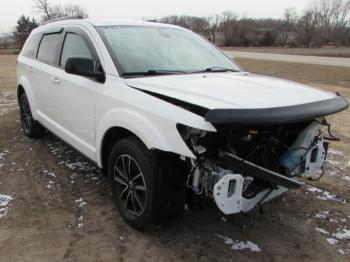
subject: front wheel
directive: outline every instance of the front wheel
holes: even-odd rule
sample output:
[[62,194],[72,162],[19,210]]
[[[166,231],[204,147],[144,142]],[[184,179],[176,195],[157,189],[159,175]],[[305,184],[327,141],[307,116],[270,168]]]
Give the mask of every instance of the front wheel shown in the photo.
[[145,229],[155,223],[160,205],[160,190],[159,173],[157,169],[156,159],[150,150],[149,151],[141,141],[135,137],[128,137],[117,142],[111,151],[108,163],[108,173],[112,191],[113,200],[119,212],[124,220],[133,227],[140,230]]

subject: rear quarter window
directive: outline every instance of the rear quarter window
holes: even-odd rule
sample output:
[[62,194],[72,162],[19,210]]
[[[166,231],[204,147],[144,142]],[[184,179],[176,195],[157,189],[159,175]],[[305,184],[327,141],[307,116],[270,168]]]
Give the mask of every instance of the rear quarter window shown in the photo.
[[45,34],[42,39],[40,43],[40,46],[38,52],[37,59],[42,62],[52,65],[58,65],[58,54],[60,50],[61,44],[61,34],[53,33],[51,34]]
[[22,55],[27,57],[35,59],[37,54],[38,47],[42,36],[41,34],[35,34],[28,39],[28,43],[24,47]]

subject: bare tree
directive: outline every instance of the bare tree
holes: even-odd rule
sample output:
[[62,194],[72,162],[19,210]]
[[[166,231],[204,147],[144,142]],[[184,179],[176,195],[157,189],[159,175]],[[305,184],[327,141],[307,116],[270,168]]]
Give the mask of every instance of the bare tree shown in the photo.
[[48,0],[34,0],[34,4],[35,4],[34,8],[35,8],[37,13],[43,16],[43,21],[52,20],[52,9],[51,5]]
[[286,9],[282,19],[256,19],[243,17],[239,18],[233,11],[226,11],[219,15],[212,15],[208,17],[178,16],[168,16],[158,19],[159,22],[174,24],[190,29],[205,36],[212,42],[218,42],[218,32],[223,34],[225,46],[258,46],[262,45],[269,46],[292,44],[297,47],[301,45],[306,47],[319,46],[325,44],[350,45],[350,0],[310,0],[311,2],[307,9],[299,16],[294,8],[290,8]]
[[33,0],[35,4],[34,8],[39,15],[41,15],[41,20],[43,21],[47,21],[55,19],[62,17],[74,16],[78,16],[83,18],[87,18],[88,14],[87,9],[83,7],[78,5],[71,4],[65,5],[55,5],[51,4],[48,0]]
[[215,43],[217,30],[218,30],[219,22],[219,16],[217,13],[216,15],[212,15],[208,17],[207,18],[208,26],[208,30],[209,40],[213,43]]
[[296,9],[292,7],[293,8],[289,8],[285,9],[284,15],[280,26],[280,44],[283,48],[285,46],[289,37],[289,34],[294,31],[296,26],[297,20],[297,16]]
[[311,47],[312,42],[314,39],[317,32],[318,21],[318,17],[316,12],[309,10],[308,10],[304,12],[303,16],[299,19],[298,24],[298,33],[297,38],[298,42],[302,44],[307,47]]
[[350,0],[314,0],[309,8],[316,13],[318,22],[318,28],[322,38],[322,43],[327,44],[333,40],[338,39],[344,28],[349,26]]
[[225,45],[229,45],[233,42],[234,32],[236,28],[237,24],[238,15],[235,13],[231,11],[224,11],[221,15],[220,29],[223,33],[225,40]]

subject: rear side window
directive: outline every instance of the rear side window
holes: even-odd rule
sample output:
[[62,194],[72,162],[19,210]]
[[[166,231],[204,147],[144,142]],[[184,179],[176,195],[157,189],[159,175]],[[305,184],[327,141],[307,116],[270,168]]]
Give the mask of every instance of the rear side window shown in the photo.
[[27,57],[35,59],[36,57],[37,51],[41,38],[42,35],[40,34],[35,34],[37,35],[33,35],[28,41],[28,42],[25,47],[22,54]]
[[44,35],[41,41],[37,57],[37,59],[45,63],[53,65],[57,65],[58,55],[60,49],[61,39],[61,34],[48,34]]
[[89,58],[93,59],[93,56],[87,44],[82,37],[74,33],[67,33],[65,39],[62,52],[60,65],[63,67],[65,66],[66,62],[69,57],[82,57]]

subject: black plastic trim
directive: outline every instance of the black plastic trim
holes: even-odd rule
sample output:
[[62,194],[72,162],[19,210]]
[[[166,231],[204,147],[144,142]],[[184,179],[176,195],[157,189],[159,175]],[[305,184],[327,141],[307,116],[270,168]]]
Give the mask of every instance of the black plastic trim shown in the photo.
[[155,97],[162,100],[172,104],[186,110],[203,117],[205,116],[209,109],[193,104],[167,96],[161,94],[146,90],[127,85],[135,89],[147,94]]
[[274,186],[279,185],[290,189],[295,188],[299,188],[304,184],[296,179],[295,179],[284,176],[271,170],[265,168],[243,159],[237,156],[227,153],[220,159],[221,163],[227,165],[231,168],[237,169],[234,171],[243,171],[256,178],[258,178],[267,182]]
[[349,105],[346,99],[339,95],[330,99],[314,102],[297,105],[271,108],[253,109],[213,109],[208,111],[205,116],[205,120],[214,124],[235,124],[248,125],[252,124],[257,125],[273,125],[293,123],[312,119],[336,113],[346,109]]

